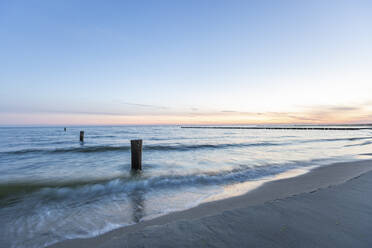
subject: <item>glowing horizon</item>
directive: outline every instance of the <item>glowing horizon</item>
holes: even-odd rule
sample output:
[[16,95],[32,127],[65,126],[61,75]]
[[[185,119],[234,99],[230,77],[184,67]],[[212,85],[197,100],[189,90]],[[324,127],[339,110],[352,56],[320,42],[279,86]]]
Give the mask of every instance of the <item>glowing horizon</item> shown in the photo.
[[[7,114],[6,118],[9,122],[1,125],[161,125],[159,124],[168,125],[247,125],[270,124],[371,124],[372,103],[362,107],[334,107],[320,106],[313,108],[305,112],[273,112],[261,113],[229,111],[226,110],[217,112],[202,113],[198,111],[191,111],[188,113],[179,113],[167,114],[163,113],[142,115],[125,115],[117,114],[77,113],[73,114],[61,113],[51,113],[29,114],[13,113]],[[21,122],[17,122],[20,118]]]

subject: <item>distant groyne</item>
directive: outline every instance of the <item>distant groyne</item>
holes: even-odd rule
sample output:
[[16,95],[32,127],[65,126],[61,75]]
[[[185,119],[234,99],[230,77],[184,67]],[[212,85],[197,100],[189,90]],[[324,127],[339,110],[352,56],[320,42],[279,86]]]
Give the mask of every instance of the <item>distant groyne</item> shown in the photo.
[[260,129],[279,130],[372,130],[372,127],[251,127],[231,126],[181,126],[181,128],[205,129]]

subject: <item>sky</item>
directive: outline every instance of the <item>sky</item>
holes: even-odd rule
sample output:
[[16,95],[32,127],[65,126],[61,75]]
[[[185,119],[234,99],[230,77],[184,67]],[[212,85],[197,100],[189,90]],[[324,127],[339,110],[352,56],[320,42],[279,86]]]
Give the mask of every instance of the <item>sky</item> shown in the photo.
[[0,125],[105,125],[130,124],[310,124],[372,123],[372,1],[354,0],[335,0],[289,1],[269,0],[253,1],[200,0],[76,1],[0,0]]

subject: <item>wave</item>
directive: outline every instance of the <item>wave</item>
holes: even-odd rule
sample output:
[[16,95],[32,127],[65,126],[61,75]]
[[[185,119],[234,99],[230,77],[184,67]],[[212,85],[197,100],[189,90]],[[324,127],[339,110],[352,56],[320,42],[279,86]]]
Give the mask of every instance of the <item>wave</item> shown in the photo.
[[24,181],[4,183],[0,183],[0,199],[8,195],[13,195],[19,193],[28,193],[36,191],[45,188],[68,188],[72,189],[82,187],[88,185],[93,185],[104,184],[111,181],[120,179],[124,180],[129,177],[124,175],[122,176],[108,178],[104,178],[87,180],[81,179],[82,180],[62,181]]
[[[269,142],[247,143],[235,143],[213,144],[187,144],[165,145],[145,145],[142,150],[157,151],[185,151],[201,149],[223,149],[233,147],[267,146],[288,145],[298,143],[328,142],[339,141],[352,141],[365,140],[372,139],[371,135],[366,137],[337,138],[316,139],[300,140],[293,140],[285,142]],[[33,153],[44,153],[48,154],[57,153],[91,153],[98,152],[121,151],[119,150],[127,151],[131,149],[129,145],[120,146],[106,145],[98,145],[96,146],[88,146],[70,147],[50,149],[44,148],[34,148],[0,152],[0,154],[15,155],[19,155]],[[346,145],[346,147],[351,146],[355,146],[353,145]],[[370,144],[366,142],[365,144]]]
[[345,138],[337,138],[329,139],[325,139],[323,140],[330,141],[355,141],[359,140],[372,139],[372,137],[368,136],[366,137],[361,137]]
[[32,149],[25,149],[13,151],[5,152],[2,153],[7,154],[12,154],[16,155],[17,154],[38,153],[58,153],[79,152],[88,152],[86,153],[93,152],[102,152],[109,151],[124,150],[128,150],[131,148],[128,146],[107,146],[103,145],[101,146],[91,146],[71,147],[65,148],[45,149],[36,149],[38,148]]
[[343,138],[335,138],[317,139],[312,139],[299,141],[297,142],[304,143],[321,142],[325,142],[342,141],[355,141],[368,139],[372,139],[372,137],[371,136],[367,136],[365,137],[361,137]]
[[358,146],[362,146],[372,144],[372,141],[365,141],[365,142],[357,144],[346,145],[343,147],[349,147]]
[[[268,146],[283,145],[283,143],[262,142],[258,143],[237,143],[215,144],[206,144],[184,145],[145,145],[142,150],[159,151],[184,151],[200,149],[222,149],[232,147],[239,147],[262,146]],[[130,146],[117,146],[103,145],[101,146],[90,146],[70,147],[66,148],[46,149],[25,149],[13,151],[9,151],[0,153],[1,154],[15,155],[19,154],[38,153],[67,153],[69,152],[84,153],[103,152],[124,150],[130,150]]]
[[[143,190],[141,191],[151,190],[159,188],[172,188],[186,186],[215,185],[219,185],[242,182],[249,180],[254,180],[273,175],[298,167],[300,163],[291,163],[287,164],[257,166],[242,166],[228,171],[214,172],[207,172],[195,174],[181,175],[167,175],[151,177],[144,176],[140,173],[128,174],[122,175],[117,177],[87,180],[82,180],[58,182],[53,181],[43,182],[17,182],[5,184],[0,184],[0,199],[9,196],[15,197],[20,194],[26,194],[38,191],[50,198],[51,194],[54,197],[94,197],[114,193],[124,192],[129,194],[134,191]],[[311,162],[302,162],[301,166],[311,165]]]
[[113,135],[90,135],[89,138],[99,139],[102,138],[117,138],[117,136]]

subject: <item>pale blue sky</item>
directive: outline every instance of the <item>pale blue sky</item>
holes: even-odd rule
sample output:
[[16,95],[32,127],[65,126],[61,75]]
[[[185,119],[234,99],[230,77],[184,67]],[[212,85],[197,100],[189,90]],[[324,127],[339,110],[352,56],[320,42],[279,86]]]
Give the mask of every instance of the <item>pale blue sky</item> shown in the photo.
[[[343,1],[339,0],[299,1],[208,1],[204,0],[166,1],[10,1],[2,0],[0,4],[0,124],[112,124],[137,123],[157,123],[191,123],[195,120],[217,119],[221,122],[256,122],[255,114],[268,116],[263,122],[280,122],[290,115],[296,114],[298,120],[316,118],[323,121],[321,112],[347,108],[354,111],[346,122],[372,122],[371,110],[372,100],[372,1]],[[273,113],[282,117],[272,117]]]

